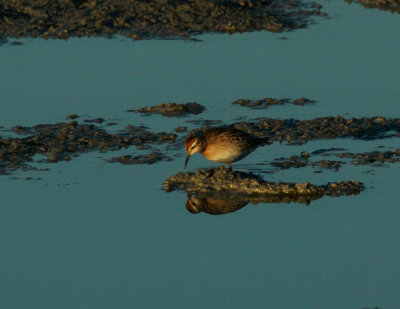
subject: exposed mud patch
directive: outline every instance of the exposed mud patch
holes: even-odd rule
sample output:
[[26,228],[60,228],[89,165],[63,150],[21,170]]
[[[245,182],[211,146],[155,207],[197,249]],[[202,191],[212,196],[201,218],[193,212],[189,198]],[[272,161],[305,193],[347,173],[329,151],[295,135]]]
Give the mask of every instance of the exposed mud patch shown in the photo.
[[0,36],[19,37],[35,37],[67,39],[72,36],[81,37],[85,36],[121,34],[135,39],[152,38],[169,38],[182,37],[187,38],[197,34],[213,32],[220,32],[229,33],[264,30],[278,32],[307,27],[310,17],[321,15],[321,6],[312,1],[288,0],[264,1],[234,0],[230,1],[216,0],[212,1],[202,0],[175,1],[157,0],[144,1],[136,0],[91,0],[87,1],[5,0],[0,3]]
[[149,107],[143,107],[136,110],[129,110],[128,113],[133,111],[145,114],[150,114],[157,113],[167,117],[176,117],[183,116],[189,114],[194,114],[196,115],[202,113],[205,109],[205,107],[197,103],[192,102],[182,104],[172,103],[161,103],[161,104]]
[[337,154],[338,157],[343,158],[351,158],[354,165],[360,165],[358,164],[364,165],[378,163],[391,163],[400,162],[400,149],[394,151],[375,151],[363,153],[352,153],[348,152],[342,153]]
[[187,172],[174,175],[165,180],[163,186],[164,190],[168,192],[179,189],[184,190],[189,193],[210,193],[221,192],[224,194],[264,195],[283,196],[301,196],[308,200],[321,197],[325,195],[331,196],[352,195],[358,194],[364,189],[364,185],[356,181],[343,181],[339,183],[330,183],[320,186],[307,183],[268,182],[259,176],[249,173],[237,171],[229,171],[223,167],[207,169],[198,170],[194,173]]
[[238,105],[254,109],[265,109],[271,106],[288,104],[304,106],[304,105],[313,104],[317,101],[305,98],[300,98],[295,100],[287,99],[263,98],[265,99],[254,100],[246,99],[239,99],[232,102],[233,105]]
[[358,3],[369,9],[376,8],[382,10],[386,10],[388,11],[400,13],[400,1],[398,0],[344,0],[350,4],[354,2]]
[[6,169],[27,168],[29,162],[33,162],[33,156],[39,154],[45,156],[48,162],[57,162],[61,160],[69,160],[78,154],[96,150],[101,151],[111,151],[129,147],[133,145],[140,149],[152,144],[169,143],[174,143],[176,139],[176,134],[163,132],[159,133],[151,132],[142,127],[129,126],[120,133],[110,133],[103,129],[91,124],[79,124],[75,121],[66,123],[48,124],[43,124],[32,127],[15,126],[12,130],[25,136],[20,138],[9,138],[0,137],[0,169],[6,173]]
[[242,130],[248,133],[259,137],[268,138],[272,141],[285,141],[291,144],[304,144],[311,140],[320,139],[332,139],[350,137],[362,140],[373,140],[391,137],[400,136],[400,118],[373,117],[367,118],[351,118],[347,119],[341,116],[335,117],[325,117],[308,120],[285,119],[283,120],[267,118],[259,118],[257,122],[240,122],[232,124],[234,128]]
[[117,157],[113,157],[110,161],[114,162],[118,162],[122,164],[153,164],[160,161],[169,161],[173,160],[169,157],[157,152],[152,153],[139,155],[135,156],[127,155]]
[[[339,149],[320,149],[322,150],[315,151],[310,155],[304,157],[303,152],[301,156],[294,155],[287,158],[278,158],[269,163],[272,166],[283,169],[307,167],[308,166],[325,168],[326,169],[333,169],[338,171],[341,166],[349,163],[355,165],[379,165],[385,163],[393,163],[400,162],[400,149],[396,149],[395,151],[374,151],[361,153],[341,152],[337,152]],[[351,159],[350,161],[322,160],[312,161],[311,158],[318,155],[323,156],[333,156],[345,159]]]

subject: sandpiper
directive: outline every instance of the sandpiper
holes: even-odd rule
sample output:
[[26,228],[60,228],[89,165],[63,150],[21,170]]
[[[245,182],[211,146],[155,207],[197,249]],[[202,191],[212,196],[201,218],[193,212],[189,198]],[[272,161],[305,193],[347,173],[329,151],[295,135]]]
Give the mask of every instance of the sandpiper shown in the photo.
[[188,137],[185,143],[185,146],[187,153],[185,164],[185,169],[191,156],[196,153],[200,153],[209,160],[228,164],[230,170],[232,170],[231,163],[241,160],[255,150],[258,146],[268,143],[267,139],[258,138],[243,131],[232,128],[211,128],[201,133],[200,135]]

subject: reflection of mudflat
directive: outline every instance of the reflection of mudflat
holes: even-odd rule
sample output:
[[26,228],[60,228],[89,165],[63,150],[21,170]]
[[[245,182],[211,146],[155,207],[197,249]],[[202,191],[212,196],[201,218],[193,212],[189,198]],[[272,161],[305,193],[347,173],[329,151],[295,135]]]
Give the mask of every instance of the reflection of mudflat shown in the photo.
[[203,212],[214,215],[225,214],[234,212],[249,204],[253,204],[256,205],[260,203],[289,203],[293,202],[301,204],[309,205],[311,201],[322,197],[323,195],[308,196],[298,195],[299,196],[291,195],[245,195],[233,194],[233,195],[217,193],[216,192],[212,193],[196,192],[198,193],[188,193],[188,199],[186,203],[186,209],[193,214],[197,214]]
[[268,182],[259,176],[249,173],[237,171],[228,171],[225,167],[198,170],[194,173],[179,173],[168,178],[164,183],[164,190],[168,192],[176,190],[185,190],[188,194],[188,199],[186,206],[189,211],[193,213],[205,212],[212,214],[220,214],[233,212],[243,207],[249,203],[255,204],[262,203],[286,203],[295,202],[308,205],[312,201],[320,198],[326,195],[336,197],[344,195],[357,195],[364,189],[364,185],[356,181],[350,181],[334,182],[323,185],[317,185],[305,183]]

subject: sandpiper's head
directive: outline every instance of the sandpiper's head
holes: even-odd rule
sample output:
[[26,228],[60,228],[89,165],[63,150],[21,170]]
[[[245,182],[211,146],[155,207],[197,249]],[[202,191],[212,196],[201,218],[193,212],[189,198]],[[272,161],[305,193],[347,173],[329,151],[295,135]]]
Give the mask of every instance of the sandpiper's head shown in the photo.
[[187,152],[187,155],[185,163],[185,169],[191,156],[196,153],[201,152],[203,151],[203,147],[202,142],[200,138],[195,136],[190,136],[192,137],[188,137],[185,143],[185,147]]

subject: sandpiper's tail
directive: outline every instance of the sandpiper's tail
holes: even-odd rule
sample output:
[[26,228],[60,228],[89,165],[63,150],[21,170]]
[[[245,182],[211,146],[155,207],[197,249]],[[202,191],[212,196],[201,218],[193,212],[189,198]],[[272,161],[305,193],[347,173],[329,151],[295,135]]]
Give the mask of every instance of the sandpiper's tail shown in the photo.
[[263,146],[272,144],[272,143],[268,137],[262,138],[257,137],[257,141],[259,145],[259,146]]

